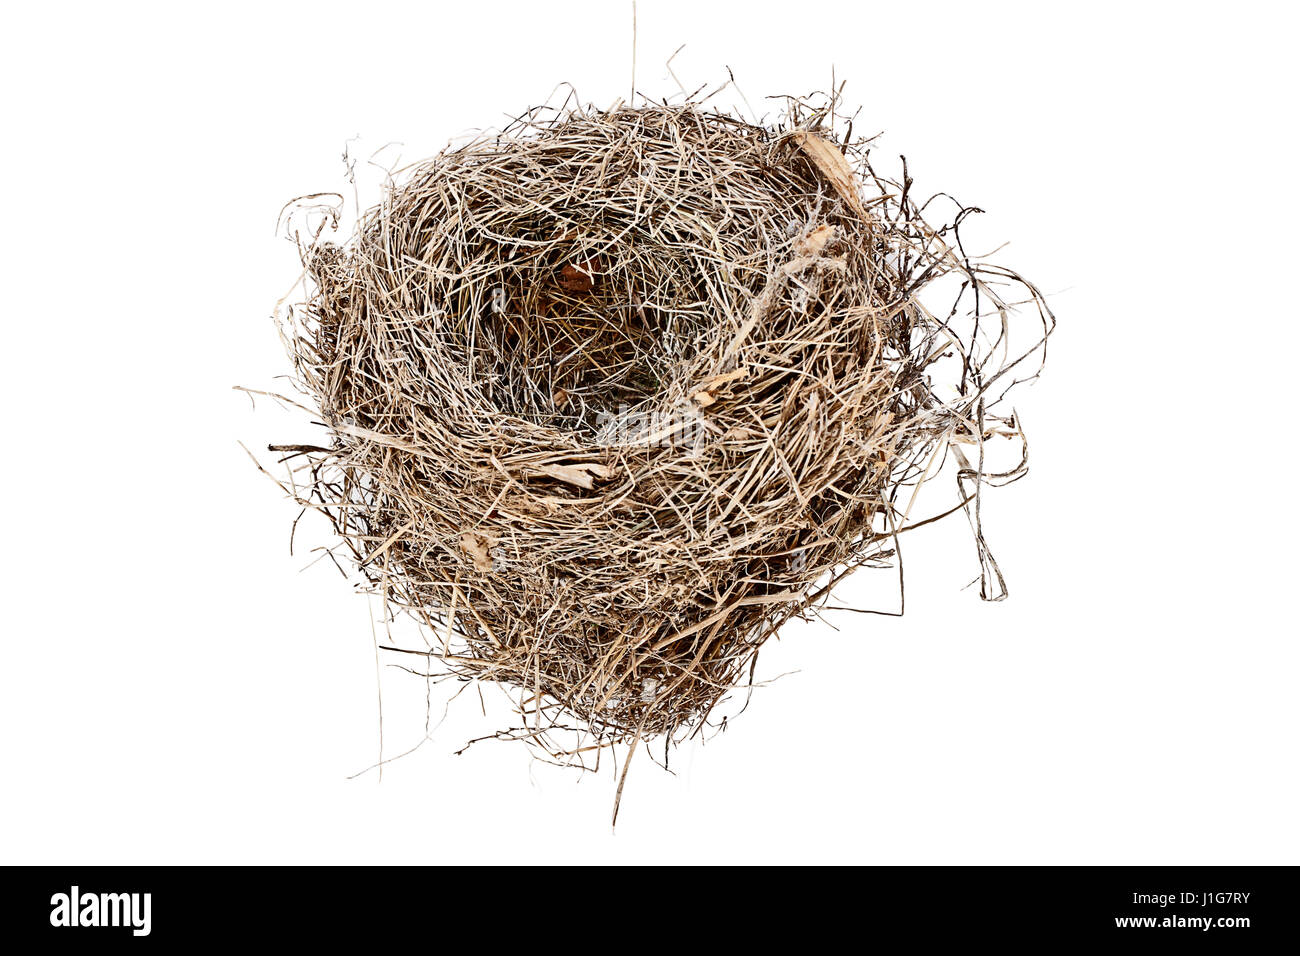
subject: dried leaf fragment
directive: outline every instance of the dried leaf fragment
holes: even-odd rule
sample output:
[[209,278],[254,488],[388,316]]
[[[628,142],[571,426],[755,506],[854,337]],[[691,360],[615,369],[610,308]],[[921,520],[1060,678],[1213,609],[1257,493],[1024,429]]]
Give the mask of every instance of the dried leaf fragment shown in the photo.
[[793,132],[792,138],[821,174],[849,206],[860,215],[865,217],[866,213],[857,189],[856,179],[850,166],[838,148],[815,133],[804,130]]
[[493,570],[493,563],[490,553],[492,540],[483,535],[472,532],[467,532],[461,535],[460,543],[462,551],[470,557],[477,570],[486,572]]
[[699,407],[707,407],[717,402],[717,393],[733,382],[743,380],[747,377],[747,369],[741,368],[730,372],[711,377],[692,393],[690,397]]
[[795,245],[795,252],[801,256],[818,256],[834,236],[834,227],[828,224],[823,224],[799,239]]
[[560,270],[559,283],[566,291],[578,293],[590,292],[594,289],[595,283],[596,264],[592,259],[577,265],[570,263],[564,265]]

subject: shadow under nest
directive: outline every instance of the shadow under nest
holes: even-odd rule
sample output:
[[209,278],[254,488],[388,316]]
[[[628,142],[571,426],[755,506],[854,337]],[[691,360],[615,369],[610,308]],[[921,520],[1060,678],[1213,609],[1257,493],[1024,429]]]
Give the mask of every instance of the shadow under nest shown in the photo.
[[[865,143],[840,141],[825,110],[793,101],[780,123],[762,127],[691,104],[538,114],[404,171],[343,246],[317,241],[303,247],[310,294],[293,312],[285,336],[300,384],[332,435],[332,446],[289,446],[296,498],[325,513],[387,608],[406,610],[425,626],[426,655],[439,673],[514,687],[523,725],[501,735],[529,739],[558,761],[611,744],[696,732],[723,696],[752,681],[756,651],[790,617],[809,612],[855,566],[888,564],[914,490],[938,455],[957,449],[959,509],[973,518],[987,597],[1001,597],[1001,578],[984,545],[976,508],[981,483],[1014,480],[1025,466],[992,475],[983,468],[983,443],[994,434],[1020,436],[1017,418],[994,411],[1011,385],[1035,375],[1053,318],[1036,289],[1013,273],[966,257],[953,224],[931,229],[903,183],[881,180],[871,168]],[[918,294],[945,277],[957,278],[951,313],[932,315]],[[1008,320],[1015,305],[1032,313],[1038,331],[1016,352]],[[563,747],[547,735],[557,728],[580,730],[594,745]],[[978,466],[960,451],[977,448]],[[1016,303],[999,286],[1024,293]]]

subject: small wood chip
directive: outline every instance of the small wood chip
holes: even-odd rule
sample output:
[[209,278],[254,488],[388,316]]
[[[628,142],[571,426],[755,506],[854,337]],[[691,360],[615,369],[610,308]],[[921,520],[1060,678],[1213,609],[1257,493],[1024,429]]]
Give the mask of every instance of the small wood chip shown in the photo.
[[594,489],[594,479],[608,479],[614,477],[616,471],[613,467],[591,462],[568,464],[551,464],[530,466],[529,471],[535,475],[553,478],[587,490]]

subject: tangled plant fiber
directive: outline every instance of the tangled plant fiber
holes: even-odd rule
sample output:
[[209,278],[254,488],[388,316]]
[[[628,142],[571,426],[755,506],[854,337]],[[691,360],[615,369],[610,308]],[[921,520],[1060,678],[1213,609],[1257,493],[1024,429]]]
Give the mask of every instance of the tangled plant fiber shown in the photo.
[[[985,468],[984,445],[998,435],[1023,439],[1016,415],[998,410],[1010,387],[1037,374],[1053,318],[1037,289],[1010,271],[967,256],[959,241],[962,207],[940,228],[927,225],[906,178],[889,182],[872,169],[867,142],[839,135],[832,106],[791,99],[777,124],[760,126],[689,103],[534,111],[501,133],[480,138],[399,173],[342,247],[322,240],[322,228],[301,243],[309,292],[282,327],[308,407],[330,431],[328,444],[281,445],[293,478],[283,486],[304,506],[323,512],[390,613],[407,612],[423,625],[425,673],[506,684],[516,701],[522,725],[494,735],[529,740],[549,759],[580,764],[606,746],[695,733],[726,694],[752,682],[756,652],[790,617],[815,611],[836,583],[858,566],[893,563],[899,534],[924,522],[910,514],[916,490],[944,459],[956,458],[958,497],[948,514],[965,510],[974,528],[986,599],[1006,593],[979,524],[980,486],[1016,479],[1026,463],[994,475]],[[924,307],[922,293],[949,280],[948,312]],[[1030,317],[1028,341],[1012,342],[1016,313]]]

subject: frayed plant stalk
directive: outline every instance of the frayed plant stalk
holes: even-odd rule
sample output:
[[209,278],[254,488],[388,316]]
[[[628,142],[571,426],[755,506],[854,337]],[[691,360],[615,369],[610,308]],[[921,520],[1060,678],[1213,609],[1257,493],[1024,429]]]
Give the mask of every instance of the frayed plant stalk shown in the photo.
[[[854,568],[891,564],[900,534],[938,517],[912,514],[917,489],[950,454],[956,461],[958,495],[947,514],[966,513],[974,529],[983,597],[999,600],[1006,590],[980,524],[981,487],[1021,477],[1027,461],[995,475],[984,465],[987,442],[1024,437],[1006,393],[1038,372],[1054,320],[1038,289],[1010,270],[968,256],[960,244],[961,207],[942,226],[928,224],[910,186],[876,174],[867,143],[839,135],[831,107],[791,100],[777,124],[756,125],[697,104],[535,111],[511,127],[403,170],[341,245],[319,229],[302,248],[308,291],[282,329],[305,405],[325,425],[329,438],[283,446],[292,496],[325,515],[388,612],[410,614],[426,634],[414,671],[505,685],[517,704],[520,724],[494,736],[528,740],[549,760],[580,765],[612,744],[681,740],[704,727],[721,700],[752,683],[757,651],[791,617],[813,613]],[[922,303],[946,284],[951,294],[937,312]]]

